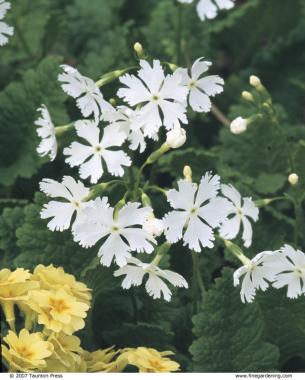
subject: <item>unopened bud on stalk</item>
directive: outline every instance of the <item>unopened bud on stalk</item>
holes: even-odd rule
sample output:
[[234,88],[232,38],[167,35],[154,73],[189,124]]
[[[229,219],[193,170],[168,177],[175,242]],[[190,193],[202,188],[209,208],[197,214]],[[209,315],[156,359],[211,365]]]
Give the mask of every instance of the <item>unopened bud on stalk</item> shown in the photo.
[[112,99],[109,99],[109,103],[113,106],[115,107],[116,105],[116,100],[114,98],[110,98]]
[[137,41],[134,45],[134,50],[138,58],[141,59],[144,57],[144,53],[143,46],[138,42]]
[[236,134],[240,134],[246,131],[247,129],[248,124],[248,120],[241,117],[238,117],[232,121],[230,125],[230,127],[231,133]]
[[170,148],[175,149],[176,149],[182,146],[186,141],[186,133],[184,129],[182,128],[174,128],[174,129],[168,132],[167,133],[166,143]]
[[254,97],[253,96],[250,92],[246,91],[243,91],[242,93],[242,97],[246,100],[250,102],[253,102],[254,101]]
[[251,78],[250,79],[249,81],[251,86],[255,87],[256,88],[260,87],[262,85],[260,80],[257,76],[253,75],[249,77]]
[[295,173],[291,173],[288,177],[288,179],[289,183],[293,186],[297,185],[299,181],[299,176]]
[[184,176],[187,181],[191,182],[192,180],[192,170],[190,166],[186,165],[185,167],[184,165],[183,174]]

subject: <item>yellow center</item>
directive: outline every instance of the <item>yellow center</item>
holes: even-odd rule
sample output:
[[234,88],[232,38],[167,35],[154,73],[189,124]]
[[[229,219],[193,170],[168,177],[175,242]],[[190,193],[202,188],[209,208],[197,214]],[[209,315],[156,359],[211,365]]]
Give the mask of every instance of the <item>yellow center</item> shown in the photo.
[[160,100],[160,99],[159,95],[153,95],[152,98],[152,100],[156,102]]
[[100,154],[102,151],[102,147],[99,145],[98,145],[94,147],[94,152]]
[[189,88],[195,87],[197,82],[196,80],[192,80],[190,81],[188,87],[189,85]]
[[25,345],[23,345],[21,346],[16,348],[17,353],[21,356],[27,359],[31,359],[34,355],[34,352],[33,352],[29,350],[28,349]]
[[[148,361],[150,365],[150,366],[154,368],[156,372],[162,372],[162,371],[164,368],[162,364],[159,360],[155,359],[152,359],[148,360]],[[154,372],[154,371],[150,369],[149,368],[147,372]]]
[[65,301],[61,299],[57,299],[51,298],[49,300],[49,305],[55,310],[59,313],[62,313],[69,309],[69,307],[65,302]]

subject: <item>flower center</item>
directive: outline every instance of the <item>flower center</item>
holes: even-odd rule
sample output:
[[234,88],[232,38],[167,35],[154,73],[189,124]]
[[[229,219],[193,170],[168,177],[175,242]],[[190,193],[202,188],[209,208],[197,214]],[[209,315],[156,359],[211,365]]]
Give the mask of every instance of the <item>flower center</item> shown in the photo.
[[21,346],[16,348],[16,350],[20,356],[24,357],[25,358],[30,359],[34,354],[35,353],[29,350],[28,349],[25,345],[23,345]]
[[156,94],[152,96],[152,101],[156,102],[156,103],[160,100],[160,96],[157,94]]
[[114,233],[119,233],[120,229],[117,225],[115,225],[111,227],[111,232]]
[[196,87],[197,81],[195,80],[191,80],[188,85],[189,89],[190,88]]
[[94,148],[94,153],[101,155],[99,154],[101,154],[103,149],[100,145],[96,145]]
[[59,313],[62,313],[69,309],[69,307],[63,299],[58,299],[50,298],[49,301],[49,305]]
[[75,200],[71,202],[73,206],[77,209],[81,208],[81,203],[79,201]]
[[295,267],[294,270],[295,275],[298,277],[299,277],[303,278],[304,274],[302,269],[298,267]]
[[[159,360],[153,359],[149,359],[148,361],[152,368],[153,367],[156,371],[157,372],[162,372],[162,371],[164,368],[162,364]],[[152,371],[153,372],[152,370],[148,370],[148,372]]]
[[196,207],[192,207],[190,210],[190,214],[194,216],[197,215],[198,209]]

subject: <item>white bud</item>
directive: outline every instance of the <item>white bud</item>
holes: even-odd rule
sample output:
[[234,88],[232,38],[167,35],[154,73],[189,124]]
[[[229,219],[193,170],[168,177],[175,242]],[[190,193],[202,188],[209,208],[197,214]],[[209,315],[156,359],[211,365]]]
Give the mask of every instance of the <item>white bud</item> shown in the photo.
[[143,228],[149,235],[156,237],[160,236],[163,232],[164,228],[163,221],[159,219],[155,218],[151,218],[153,219],[149,219],[143,223]]
[[246,100],[250,102],[253,102],[254,100],[253,96],[250,92],[246,91],[243,91],[242,93],[242,97]]
[[298,184],[299,180],[299,176],[295,173],[291,173],[288,177],[288,180],[290,184],[294,186],[294,185]]
[[186,165],[185,167],[184,165],[183,174],[184,176],[187,181],[192,182],[192,170],[190,166]]
[[260,80],[257,76],[253,75],[251,76],[250,77],[250,85],[254,87],[259,87],[261,85],[261,81]]
[[232,121],[230,127],[231,132],[234,134],[240,134],[246,131],[247,129],[248,123],[247,119],[245,119],[241,117],[238,117]]
[[186,133],[184,129],[182,128],[175,128],[168,132],[167,133],[166,144],[171,148],[175,149],[180,147],[183,146],[186,141]]

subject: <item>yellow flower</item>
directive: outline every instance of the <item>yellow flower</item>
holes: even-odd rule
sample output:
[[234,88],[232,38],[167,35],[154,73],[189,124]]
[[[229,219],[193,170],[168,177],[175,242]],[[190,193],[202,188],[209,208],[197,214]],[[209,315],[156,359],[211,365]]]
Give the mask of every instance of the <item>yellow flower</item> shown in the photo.
[[52,344],[43,340],[43,335],[40,333],[29,333],[26,329],[22,329],[18,336],[11,330],[3,340],[7,345],[2,344],[2,354],[6,365],[7,365],[9,372],[30,372],[34,370],[41,370],[45,368],[46,364],[45,358],[51,356],[53,349]]
[[62,333],[53,333],[49,336],[48,341],[54,346],[54,350],[52,355],[47,361],[46,372],[86,372],[86,366],[82,359],[81,355],[83,351],[80,345],[80,340],[78,337],[71,335],[67,335],[61,332]]
[[[112,347],[102,350],[98,350],[91,353],[84,350],[83,353],[83,358],[87,365],[87,372],[91,373],[96,372],[122,372],[128,363],[126,358],[121,355],[117,356],[120,351],[114,351]],[[113,360],[115,356],[117,359]]]
[[178,363],[166,357],[166,356],[175,354],[170,351],[159,352],[155,349],[143,347],[139,347],[134,349],[126,349],[122,355],[126,355],[129,364],[136,366],[139,370],[139,372],[151,373],[166,372],[171,372],[178,371],[180,367]]
[[69,294],[73,295],[77,300],[77,301],[85,303],[89,305],[91,298],[91,291],[84,283],[76,281],[75,277],[73,275],[66,273],[62,267],[55,268],[53,265],[46,266],[42,265],[37,265],[31,278],[40,282],[41,289],[50,290],[56,290],[63,289]]
[[0,272],[0,304],[3,308],[6,319],[11,329],[15,331],[15,323],[14,304],[18,305],[24,312],[24,301],[28,300],[28,295],[29,291],[38,288],[39,286],[38,282],[30,280],[31,275],[28,270],[19,268],[14,271],[10,271],[9,269],[2,269]]
[[38,315],[38,323],[44,325],[46,329],[56,332],[64,332],[69,335],[71,335],[76,331],[81,329],[85,326],[84,318],[86,318],[89,307],[87,304],[81,302],[77,302],[76,298],[67,293],[64,289],[61,289],[56,291],[42,290],[34,290],[29,293],[29,299],[27,303]]

